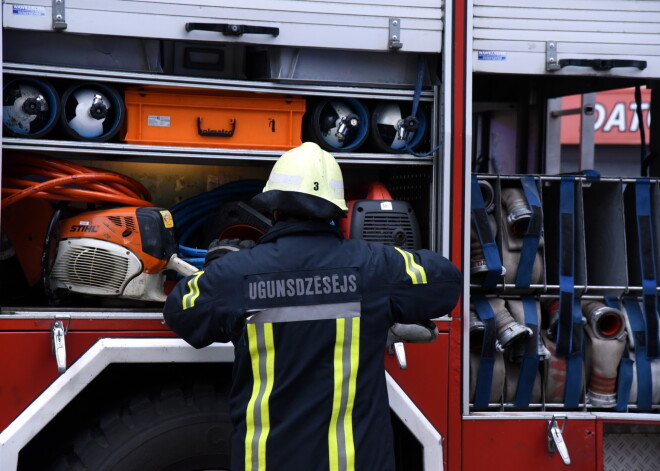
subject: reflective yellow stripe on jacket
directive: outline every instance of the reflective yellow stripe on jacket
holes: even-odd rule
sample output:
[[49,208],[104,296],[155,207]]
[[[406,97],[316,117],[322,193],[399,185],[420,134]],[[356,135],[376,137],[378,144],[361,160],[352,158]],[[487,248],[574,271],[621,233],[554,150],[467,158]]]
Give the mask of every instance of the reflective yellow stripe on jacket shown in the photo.
[[334,354],[334,383],[333,406],[328,437],[329,443],[329,455],[330,471],[355,471],[355,449],[353,435],[353,422],[352,415],[356,389],[356,383],[359,361],[360,316],[351,318],[341,318],[336,320],[336,336]]
[[246,412],[245,465],[245,471],[266,471],[266,443],[270,429],[269,399],[273,387],[274,375],[275,350],[273,339],[273,327],[271,323],[257,324],[247,323],[247,334],[253,374],[253,388]]
[[189,290],[187,294],[183,296],[182,300],[183,310],[194,307],[196,299],[199,297],[200,291],[199,293],[198,281],[199,277],[205,272],[203,271],[198,271],[190,279],[187,284]]
[[408,252],[395,247],[395,248],[403,257],[405,262],[406,272],[410,277],[413,284],[427,284],[427,279],[426,274],[424,268],[420,265],[416,263],[412,254]]

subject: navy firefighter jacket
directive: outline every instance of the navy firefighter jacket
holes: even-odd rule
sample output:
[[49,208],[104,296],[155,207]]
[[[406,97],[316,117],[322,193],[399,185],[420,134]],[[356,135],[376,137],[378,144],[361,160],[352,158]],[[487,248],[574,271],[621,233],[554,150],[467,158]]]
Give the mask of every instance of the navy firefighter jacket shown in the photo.
[[200,271],[178,283],[165,304],[164,315],[167,325],[197,349],[215,342],[233,342],[236,350],[230,404],[234,433],[232,441],[232,470],[379,471],[394,470],[392,434],[383,357],[389,328],[395,323],[415,323],[449,314],[461,294],[462,277],[458,269],[445,258],[429,250],[407,251],[377,243],[344,238],[336,227],[320,221],[279,222],[263,236],[254,248],[230,253],[208,264]]

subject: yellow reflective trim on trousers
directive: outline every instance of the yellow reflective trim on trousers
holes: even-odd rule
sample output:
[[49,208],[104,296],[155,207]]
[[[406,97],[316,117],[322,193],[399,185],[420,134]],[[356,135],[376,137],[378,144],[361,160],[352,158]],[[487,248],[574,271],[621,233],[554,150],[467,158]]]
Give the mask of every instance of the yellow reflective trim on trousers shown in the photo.
[[246,410],[245,465],[245,471],[266,471],[266,444],[270,429],[269,406],[269,398],[272,391],[274,379],[274,366],[275,356],[272,324],[247,324],[248,343],[253,374],[253,385],[252,394]]
[[413,284],[427,284],[427,279],[426,274],[424,268],[420,265],[416,263],[412,254],[408,252],[395,247],[398,252],[400,252],[404,259],[407,274],[411,277]]
[[336,319],[336,334],[333,365],[334,369],[334,382],[333,405],[328,435],[329,455],[329,471],[355,471],[355,450],[353,432],[352,415],[356,390],[357,373],[359,364],[359,351],[360,317],[355,317],[348,320],[344,318]]
[[251,397],[246,410],[246,427],[245,450],[245,471],[252,471],[252,444],[255,430],[254,417],[254,407],[257,399],[261,384],[259,369],[259,361],[258,344],[256,338],[256,326],[251,324],[247,324],[248,343],[253,374],[253,388]]
[[338,439],[336,431],[340,408],[343,373],[342,364],[341,360],[342,356],[345,319],[336,319],[336,334],[333,365],[334,369],[333,380],[334,387],[333,398],[333,404],[329,430],[329,470],[334,471],[338,470]]
[[183,310],[193,307],[197,298],[199,297],[200,291],[199,293],[198,281],[199,277],[205,272],[203,271],[197,271],[194,275],[187,283],[189,290],[187,294],[183,296],[182,301]]
[[356,391],[357,376],[359,361],[360,318],[356,317],[351,320],[352,324],[351,339],[350,370],[348,393],[348,402],[346,412],[344,419],[345,423],[346,448],[347,464],[347,470],[352,471],[355,469],[355,451],[353,434],[352,419],[353,408]]

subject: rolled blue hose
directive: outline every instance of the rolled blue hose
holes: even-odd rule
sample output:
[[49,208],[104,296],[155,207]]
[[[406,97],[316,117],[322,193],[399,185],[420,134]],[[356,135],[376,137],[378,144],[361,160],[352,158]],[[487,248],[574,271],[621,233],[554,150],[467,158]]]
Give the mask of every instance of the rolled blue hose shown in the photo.
[[192,233],[203,224],[206,216],[218,208],[231,197],[242,197],[249,198],[261,192],[266,182],[262,180],[249,179],[231,182],[204,193],[192,197],[182,201],[171,207],[170,211],[175,221],[175,231],[177,235],[179,256],[184,260],[200,269],[203,265],[207,250],[186,246],[186,242]]

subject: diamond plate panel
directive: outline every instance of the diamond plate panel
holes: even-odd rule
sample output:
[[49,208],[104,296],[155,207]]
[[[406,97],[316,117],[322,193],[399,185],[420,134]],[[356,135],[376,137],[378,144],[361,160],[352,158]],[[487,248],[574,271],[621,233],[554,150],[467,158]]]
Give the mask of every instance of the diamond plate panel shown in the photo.
[[603,449],[604,447],[604,471],[657,471],[660,466],[660,433],[606,433],[604,436]]

